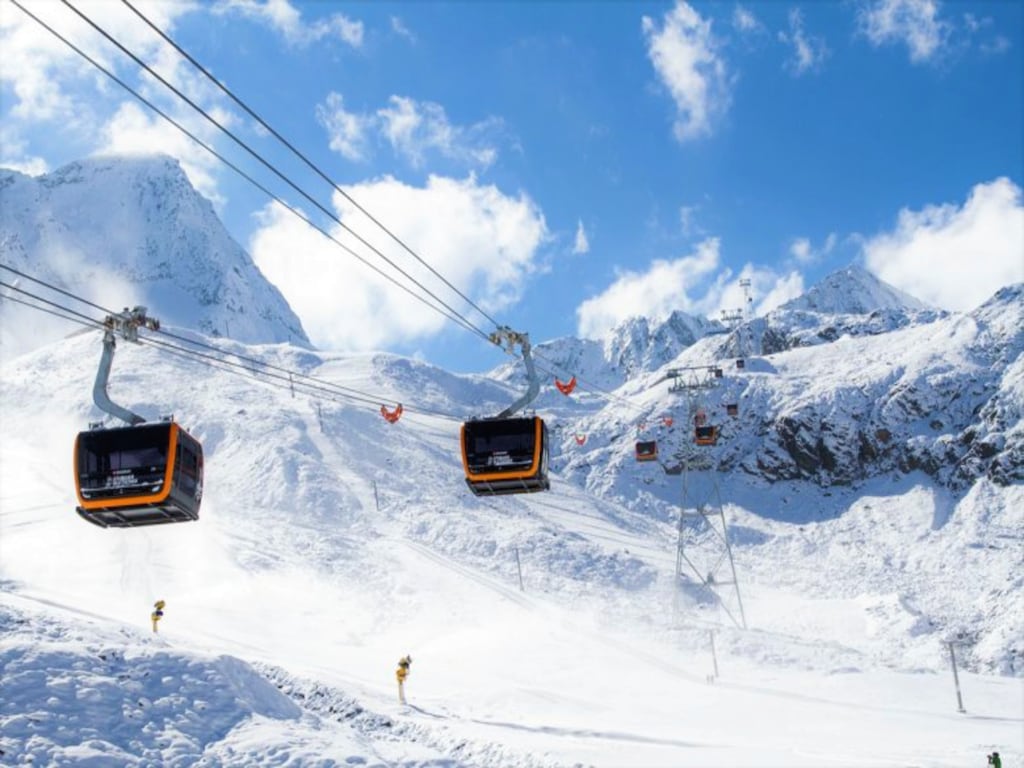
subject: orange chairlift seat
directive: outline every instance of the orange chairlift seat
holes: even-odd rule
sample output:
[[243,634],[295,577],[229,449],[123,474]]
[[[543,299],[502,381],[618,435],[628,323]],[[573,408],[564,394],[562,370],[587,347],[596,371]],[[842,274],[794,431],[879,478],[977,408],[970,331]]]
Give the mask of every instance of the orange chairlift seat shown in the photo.
[[201,444],[172,419],[151,422],[110,400],[106,390],[114,354],[116,330],[128,341],[138,341],[138,327],[159,330],[159,322],[146,316],[144,306],[106,317],[102,355],[93,390],[94,402],[101,410],[126,422],[128,426],[108,428],[99,427],[80,432],[76,437],[73,462],[78,505],[75,510],[84,520],[101,527],[134,527],[197,520],[203,492],[203,453]]
[[384,405],[381,406],[380,411],[384,419],[390,423],[396,423],[401,418],[403,411],[403,407],[401,403],[398,403],[396,407],[393,411],[389,411]]
[[555,384],[557,388],[562,394],[567,396],[572,393],[577,383],[576,377],[574,376],[567,382],[563,382],[555,378]]

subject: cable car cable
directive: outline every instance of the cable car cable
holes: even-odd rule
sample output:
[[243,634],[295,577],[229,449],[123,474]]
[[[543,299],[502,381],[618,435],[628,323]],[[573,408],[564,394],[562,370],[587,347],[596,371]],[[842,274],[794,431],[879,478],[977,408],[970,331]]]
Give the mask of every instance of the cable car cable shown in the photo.
[[[14,296],[0,296],[0,301],[9,301],[23,305],[27,307],[41,311],[59,318],[80,324],[91,330],[96,327],[95,324],[97,321],[90,320],[88,321],[62,314],[54,310],[34,304]],[[0,283],[1,286],[7,287],[7,284]]]
[[[244,364],[216,357],[210,354],[189,349],[150,337],[140,337],[140,341],[164,348],[180,355],[185,355],[205,361],[229,372],[245,372],[241,374],[259,381],[263,377],[282,382],[281,387],[305,387],[307,393],[318,393],[344,398],[354,402],[379,406],[382,399],[374,397],[370,394],[305,375],[279,367],[260,362],[252,358],[242,358],[262,365],[272,371],[251,371]],[[404,411],[443,418],[454,421],[462,421],[459,417],[439,411],[403,405]]]
[[288,177],[240,138],[214,118],[193,100],[157,72],[90,18],[72,5],[69,0],[61,0],[61,2],[146,71],[201,115],[211,124],[227,136],[261,164],[374,253],[411,282],[453,314],[459,316],[481,336],[487,338],[487,334],[478,328],[462,315],[341,220],[335,213],[327,208]]
[[[224,352],[209,344],[202,344],[177,335],[166,332],[170,337],[200,345],[224,355],[233,355],[250,363],[288,374],[290,378],[265,372],[263,376],[287,382],[290,388],[297,384],[310,390],[347,398],[352,401],[380,405],[382,399],[361,391],[267,363],[254,358]],[[105,323],[32,293],[15,285],[0,281],[0,285],[78,317],[60,316],[57,312],[18,299],[12,296],[3,297],[30,307],[101,331],[106,327]],[[140,337],[139,341],[165,347],[169,350],[219,364],[221,370],[235,372],[239,369],[247,370],[244,365],[158,340]],[[29,280],[41,284],[75,300],[90,304],[110,314],[111,312],[68,291],[56,287],[1,263],[0,266],[15,272]],[[462,421],[460,417],[445,412],[405,405],[404,410],[411,413],[434,416],[452,421]],[[309,384],[302,380],[312,381],[317,384]]]
[[212,83],[277,139],[312,170],[389,236],[393,240],[437,277],[468,304],[496,327],[501,325],[421,257],[400,238],[354,199],[319,167],[271,126],[176,42],[127,0],[121,0],[124,4],[163,39],[182,55]]
[[[99,329],[104,329],[104,322],[98,321],[83,314],[32,293],[12,284],[0,281],[0,287],[5,287],[59,309],[83,319],[81,320],[70,317],[64,318],[84,324],[93,324]],[[21,303],[43,311],[54,313],[42,307],[35,306],[22,301]],[[7,297],[13,300],[15,297]]]
[[113,310],[108,309],[92,302],[75,295],[59,287],[25,273],[0,261],[0,267],[16,274],[30,281],[43,286],[68,297],[99,310],[109,315],[116,314]]

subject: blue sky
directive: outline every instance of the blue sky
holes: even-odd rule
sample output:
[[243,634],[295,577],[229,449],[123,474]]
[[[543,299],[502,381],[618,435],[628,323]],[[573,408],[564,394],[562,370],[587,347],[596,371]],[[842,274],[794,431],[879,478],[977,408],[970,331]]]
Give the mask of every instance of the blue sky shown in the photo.
[[[133,3],[486,314],[480,315],[337,195],[176,54],[121,2],[72,3],[153,66],[380,251],[486,332],[494,321],[528,332],[534,342],[571,334],[596,337],[631,315],[664,316],[674,309],[712,317],[744,305],[739,279],[750,279],[754,312],[766,312],[835,270],[855,262],[920,299],[948,309],[972,309],[1003,284],[1024,280],[1024,62],[1024,3],[906,0],[794,3],[605,2],[309,3],[287,2]],[[0,2],[0,98],[0,164],[35,174],[99,152],[165,151],[179,158],[196,186],[213,201],[230,231],[288,298],[316,344],[331,349],[390,349],[461,370],[484,370],[501,358],[485,342],[382,280],[329,240],[280,208],[100,74],[10,3]],[[26,5],[320,225],[336,225],[263,168],[55,0]],[[377,255],[340,231],[338,237],[386,271]]]

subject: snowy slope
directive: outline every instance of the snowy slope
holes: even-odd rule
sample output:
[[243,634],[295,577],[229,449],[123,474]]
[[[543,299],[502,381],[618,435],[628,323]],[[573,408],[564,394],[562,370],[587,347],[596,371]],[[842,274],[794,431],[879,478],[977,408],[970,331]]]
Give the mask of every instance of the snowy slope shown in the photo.
[[[613,456],[589,458],[614,479],[611,492],[574,476],[574,453],[558,450],[553,492],[528,498],[476,499],[464,489],[458,457],[458,420],[465,411],[499,398],[503,387],[480,377],[458,376],[388,355],[330,355],[279,345],[250,348],[220,340],[221,346],[408,405],[406,417],[389,426],[370,405],[336,402],[166,355],[151,346],[121,345],[110,396],[144,415],[171,413],[205,443],[208,484],[200,522],[131,531],[93,529],[75,516],[69,452],[74,433],[97,414],[89,403],[97,336],[66,339],[3,366],[0,399],[23,404],[0,421],[0,483],[1,749],[19,759],[58,764],[101,755],[111,764],[311,765],[594,766],[964,765],[995,747],[1009,760],[1023,756],[1019,666],[1010,656],[1020,624],[1021,485],[999,486],[984,478],[961,498],[914,474],[837,493],[806,482],[767,483],[739,475],[727,495],[734,551],[750,629],[739,630],[699,590],[674,591],[676,479]],[[960,673],[968,714],[957,713],[943,639],[960,636]],[[394,704],[393,664],[404,652],[414,655],[408,710]],[[158,596],[169,604],[158,636],[147,631],[149,607]],[[665,383],[632,394],[661,408]],[[617,444],[593,433],[602,451]],[[720,679],[707,683],[717,661]]]
[[[80,295],[115,312],[126,306],[142,305],[163,322],[251,343],[270,342],[309,344],[300,322],[276,288],[267,282],[246,252],[230,237],[207,200],[194,190],[177,161],[165,156],[117,157],[82,160],[36,178],[0,168],[0,260],[6,264]],[[10,357],[69,331],[65,324],[6,300],[0,304],[4,356]],[[45,293],[39,286],[2,269],[0,279],[37,294]],[[94,309],[78,306],[77,310],[97,315]]]

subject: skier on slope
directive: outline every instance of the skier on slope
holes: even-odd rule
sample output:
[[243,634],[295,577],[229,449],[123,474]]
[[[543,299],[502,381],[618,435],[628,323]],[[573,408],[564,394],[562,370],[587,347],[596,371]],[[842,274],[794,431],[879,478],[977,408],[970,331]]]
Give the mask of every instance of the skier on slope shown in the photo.
[[399,660],[396,672],[396,677],[398,684],[399,698],[400,704],[406,704],[404,692],[404,682],[408,675],[411,664],[411,655],[406,655]]

